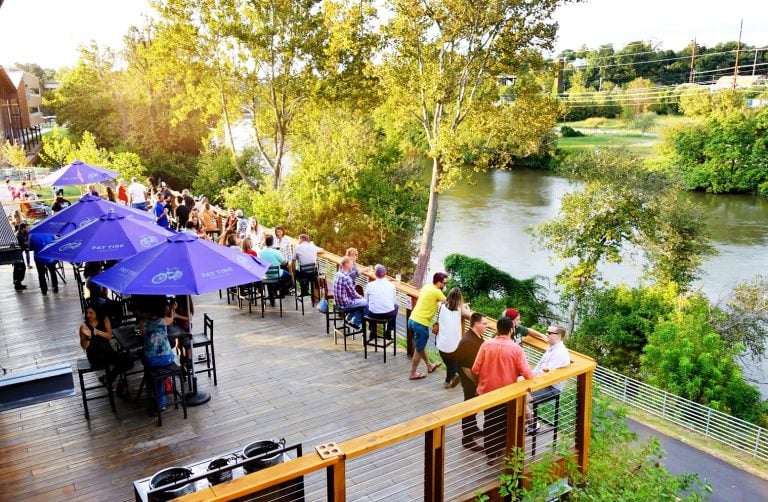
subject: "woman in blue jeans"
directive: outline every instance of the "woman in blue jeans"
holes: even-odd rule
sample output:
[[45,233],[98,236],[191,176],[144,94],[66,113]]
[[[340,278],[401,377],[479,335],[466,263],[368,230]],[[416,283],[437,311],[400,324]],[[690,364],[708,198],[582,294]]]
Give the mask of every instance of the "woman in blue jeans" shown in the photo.
[[[163,367],[175,361],[175,355],[168,338],[165,320],[165,309],[166,297],[158,295],[133,295],[131,299],[131,308],[139,320],[139,328],[144,338],[142,359],[145,367]],[[164,382],[158,382],[155,391],[158,398],[158,404],[162,411],[166,405]]]

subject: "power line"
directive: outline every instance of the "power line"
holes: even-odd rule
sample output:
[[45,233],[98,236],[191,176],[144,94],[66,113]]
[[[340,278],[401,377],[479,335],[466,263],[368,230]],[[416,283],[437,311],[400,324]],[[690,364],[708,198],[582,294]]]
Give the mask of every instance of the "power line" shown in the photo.
[[[562,71],[577,71],[583,69],[588,69],[592,70],[597,69],[638,65],[690,59],[690,56],[681,56],[679,57],[658,59],[618,63],[594,66],[587,64],[582,67],[576,67],[571,65]],[[737,50],[731,50],[729,51],[724,51],[712,53],[708,53],[698,56],[698,60],[702,60],[709,56],[713,56],[733,53]],[[754,49],[748,49],[740,52],[746,52],[752,50],[757,52],[765,48],[756,48]],[[611,57],[622,57],[621,55]]]

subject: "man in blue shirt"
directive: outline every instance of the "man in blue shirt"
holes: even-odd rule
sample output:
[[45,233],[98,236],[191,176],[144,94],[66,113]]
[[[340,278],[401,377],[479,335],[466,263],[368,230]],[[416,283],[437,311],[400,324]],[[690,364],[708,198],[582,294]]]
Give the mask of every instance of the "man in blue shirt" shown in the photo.
[[156,224],[168,230],[169,226],[169,223],[164,201],[164,196],[163,192],[157,192],[157,200],[154,207],[154,214],[156,218]]
[[42,294],[47,296],[48,286],[46,276],[47,271],[50,276],[51,286],[53,293],[58,293],[58,279],[56,271],[56,260],[52,260],[42,259],[38,257],[38,253],[46,246],[55,240],[55,236],[52,234],[34,232],[30,233],[29,242],[30,249],[34,252],[34,259],[38,275],[39,282]]

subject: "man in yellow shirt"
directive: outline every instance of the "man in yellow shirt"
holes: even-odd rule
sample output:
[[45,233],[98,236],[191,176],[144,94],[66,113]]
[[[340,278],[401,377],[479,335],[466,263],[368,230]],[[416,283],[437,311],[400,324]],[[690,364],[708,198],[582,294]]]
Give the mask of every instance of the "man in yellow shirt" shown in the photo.
[[419,297],[408,321],[408,327],[412,330],[416,353],[413,358],[410,380],[424,379],[426,375],[417,371],[419,363],[422,359],[427,366],[428,374],[432,372],[442,364],[438,360],[434,365],[430,365],[426,351],[426,346],[429,338],[430,328],[439,303],[446,300],[443,290],[447,281],[447,274],[440,272],[434,274],[432,284],[427,284],[421,289]]

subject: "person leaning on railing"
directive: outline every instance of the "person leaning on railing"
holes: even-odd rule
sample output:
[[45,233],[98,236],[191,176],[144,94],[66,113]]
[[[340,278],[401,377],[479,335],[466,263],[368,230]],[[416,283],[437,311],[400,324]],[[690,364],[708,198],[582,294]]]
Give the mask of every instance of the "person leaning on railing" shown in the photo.
[[[547,329],[546,336],[548,347],[535,367],[533,371],[535,376],[560,368],[566,367],[570,365],[570,356],[568,351],[563,342],[565,335],[565,329],[560,326],[551,326]],[[534,421],[533,413],[530,406],[531,400],[538,400],[550,398],[558,395],[562,392],[565,382],[559,382],[545,388],[527,394],[527,400],[528,406],[526,415],[527,429],[527,434],[534,434],[539,428],[539,423]]]
[[[471,313],[470,322],[470,327],[463,335],[453,355],[459,369],[459,375],[462,386],[465,401],[477,396],[477,383],[471,369],[473,365],[479,350],[484,341],[483,336],[487,328],[486,318],[480,313]],[[462,446],[475,451],[483,451],[482,447],[475,441],[474,437],[483,434],[477,425],[476,414],[462,418]]]
[[447,273],[438,272],[433,275],[432,284],[428,284],[422,287],[416,304],[408,321],[408,327],[412,330],[416,353],[413,357],[409,380],[424,379],[426,375],[417,371],[419,363],[422,359],[427,367],[428,373],[431,373],[441,365],[441,361],[437,361],[434,365],[430,364],[426,351],[426,346],[429,339],[430,327],[439,303],[445,301],[446,297],[443,293],[447,280]]
[[[497,321],[497,333],[495,337],[486,341],[481,345],[471,371],[477,378],[477,394],[481,395],[514,383],[522,376],[526,379],[531,379],[534,375],[530,368],[523,350],[511,337],[511,332],[513,328],[513,320],[508,317],[503,317]],[[484,411],[484,446],[489,465],[503,454],[507,425],[507,415],[506,402],[490,408]]]

